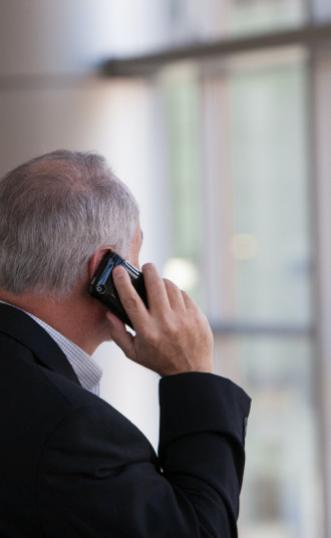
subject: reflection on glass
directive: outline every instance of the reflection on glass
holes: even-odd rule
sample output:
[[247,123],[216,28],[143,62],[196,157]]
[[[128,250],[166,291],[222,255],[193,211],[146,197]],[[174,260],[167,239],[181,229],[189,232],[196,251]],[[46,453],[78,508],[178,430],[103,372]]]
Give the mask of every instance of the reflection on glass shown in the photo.
[[240,337],[238,338],[217,338],[216,343],[216,365],[217,373],[229,377],[243,386],[253,399],[251,415],[248,426],[248,435],[246,440],[247,464],[241,503],[240,538],[308,538],[322,536],[321,491],[321,479],[317,462],[316,431],[317,420],[312,388],[312,351],[309,339],[275,339],[264,337]]

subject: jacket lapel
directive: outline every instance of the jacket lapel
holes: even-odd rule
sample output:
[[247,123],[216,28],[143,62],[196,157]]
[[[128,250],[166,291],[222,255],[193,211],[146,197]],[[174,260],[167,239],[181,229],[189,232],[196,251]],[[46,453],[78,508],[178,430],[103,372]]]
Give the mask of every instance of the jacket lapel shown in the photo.
[[60,348],[45,330],[28,315],[22,311],[12,306],[5,304],[0,304],[0,332],[19,342],[30,350],[39,362],[51,370],[61,374],[75,383],[80,384],[76,374],[73,369],[68,360]]

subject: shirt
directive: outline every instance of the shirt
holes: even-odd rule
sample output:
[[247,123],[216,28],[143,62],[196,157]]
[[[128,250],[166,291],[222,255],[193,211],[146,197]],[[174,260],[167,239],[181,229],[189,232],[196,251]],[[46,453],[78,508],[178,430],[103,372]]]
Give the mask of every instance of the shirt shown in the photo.
[[1,302],[23,311],[38,323],[50,336],[57,344],[65,355],[75,372],[82,387],[87,390],[98,396],[100,395],[100,383],[103,372],[102,370],[95,360],[81,348],[69,339],[57,331],[45,322],[29,312],[4,301],[0,301]]

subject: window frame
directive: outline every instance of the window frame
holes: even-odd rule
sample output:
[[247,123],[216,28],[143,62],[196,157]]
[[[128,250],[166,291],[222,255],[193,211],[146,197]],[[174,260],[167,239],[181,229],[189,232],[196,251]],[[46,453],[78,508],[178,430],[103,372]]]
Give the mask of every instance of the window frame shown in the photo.
[[[331,286],[331,244],[329,230],[331,230],[331,212],[327,202],[331,199],[331,183],[326,172],[327,166],[320,167],[321,158],[326,159],[331,170],[331,155],[322,155],[321,129],[318,122],[322,112],[318,96],[318,87],[320,75],[320,51],[331,49],[331,23],[314,20],[310,1],[310,22],[292,28],[238,37],[223,38],[210,42],[173,47],[140,55],[117,58],[110,58],[102,64],[100,71],[107,79],[126,78],[141,78],[154,80],[159,71],[168,65],[187,60],[199,60],[203,66],[204,60],[222,59],[252,52],[267,51],[272,49],[279,50],[291,46],[299,46],[306,50],[308,55],[308,78],[310,129],[310,164],[312,221],[311,226],[311,239],[314,250],[315,266],[312,285],[313,293],[314,323],[310,326],[278,324],[221,323],[212,321],[212,327],[216,337],[239,335],[247,335],[254,337],[270,335],[282,338],[295,338],[299,335],[306,335],[312,340],[316,353],[312,381],[319,422],[319,458],[323,477],[324,509],[324,533],[325,538],[331,534],[331,457],[331,427],[331,362],[329,358],[331,354]],[[206,270],[211,276],[211,281],[215,282],[210,257],[206,261]],[[211,216],[204,232],[213,225],[215,217]],[[211,193],[206,203],[212,205]]]

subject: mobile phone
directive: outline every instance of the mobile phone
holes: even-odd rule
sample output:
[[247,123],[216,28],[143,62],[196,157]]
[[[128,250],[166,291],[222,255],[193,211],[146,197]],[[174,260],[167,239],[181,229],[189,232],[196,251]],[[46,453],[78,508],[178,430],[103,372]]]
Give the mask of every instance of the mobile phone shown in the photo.
[[141,298],[148,309],[147,294],[144,282],[143,273],[119,255],[112,251],[108,251],[103,258],[92,279],[89,288],[89,293],[105,305],[123,322],[133,328],[133,325],[124,308],[121,302],[113,281],[112,272],[117,265],[122,265],[129,275],[133,285],[138,294]]

